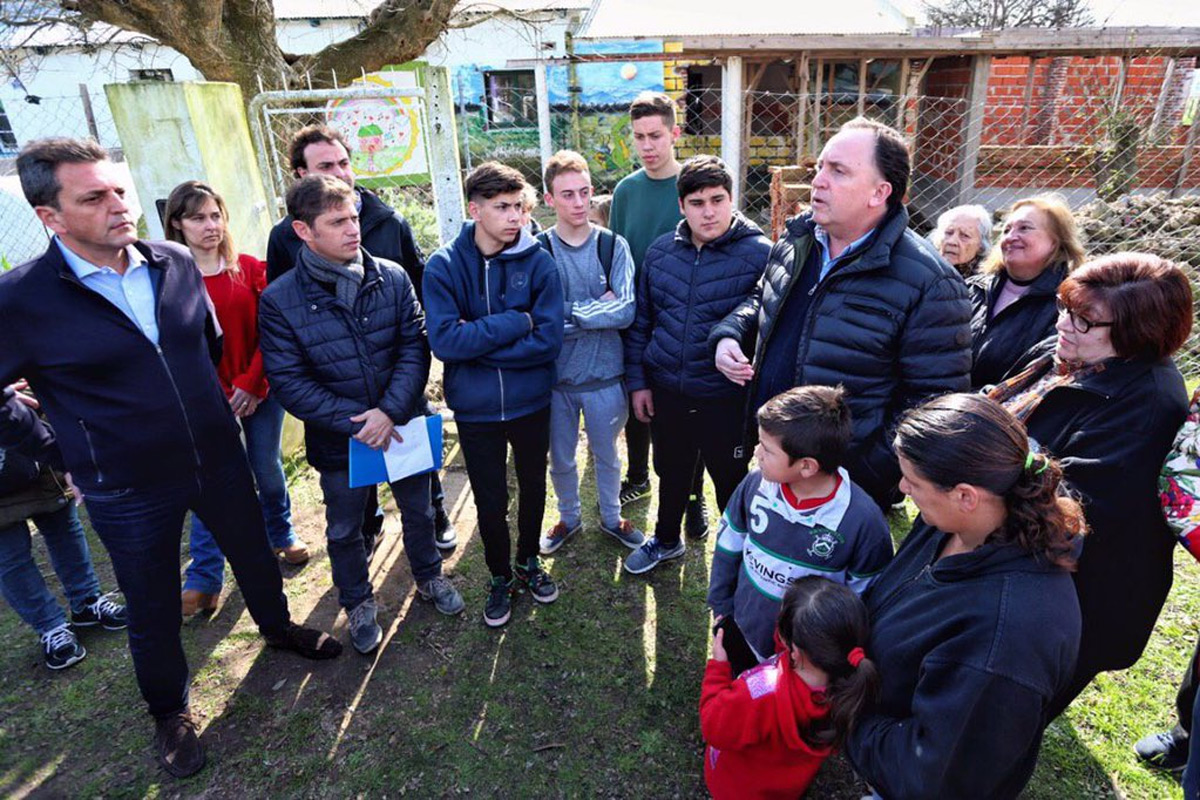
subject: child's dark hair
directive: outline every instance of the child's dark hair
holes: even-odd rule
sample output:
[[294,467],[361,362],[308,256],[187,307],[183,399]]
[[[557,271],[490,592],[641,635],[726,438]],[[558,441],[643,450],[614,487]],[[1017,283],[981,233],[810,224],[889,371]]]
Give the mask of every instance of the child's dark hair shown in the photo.
[[779,439],[783,450],[789,458],[789,464],[806,457],[814,458],[823,472],[831,475],[843,464],[852,436],[850,409],[845,401],[845,390],[840,386],[836,387],[809,385],[787,390],[770,399],[757,411],[757,423],[764,432]]
[[777,624],[780,637],[790,652],[792,647],[799,648],[828,678],[824,694],[829,708],[828,714],[801,734],[813,746],[841,746],[862,714],[878,697],[880,678],[876,665],[864,654],[869,635],[868,613],[860,597],[849,588],[823,577],[810,575],[801,578],[791,585],[784,596]]
[[660,117],[667,128],[673,128],[677,123],[677,113],[675,104],[667,94],[647,91],[642,91],[632,102],[629,109],[631,121],[653,116]]
[[1064,568],[1074,568],[1074,540],[1087,530],[1081,505],[1062,491],[1063,472],[1058,462],[1042,454],[1032,455],[1025,426],[996,401],[981,395],[964,393],[941,396],[905,413],[895,434],[895,450],[924,478],[945,491],[961,483],[985,489],[1002,498],[1008,515],[1001,527],[989,536],[988,542],[1014,543]]
[[521,172],[514,168],[494,161],[488,161],[479,165],[472,170],[466,179],[464,188],[468,201],[489,200],[501,194],[509,194],[515,192],[524,192],[527,184]]
[[677,179],[678,195],[681,201],[693,193],[710,188],[724,188],[732,197],[732,175],[723,160],[713,155],[698,155],[687,159],[683,164]]

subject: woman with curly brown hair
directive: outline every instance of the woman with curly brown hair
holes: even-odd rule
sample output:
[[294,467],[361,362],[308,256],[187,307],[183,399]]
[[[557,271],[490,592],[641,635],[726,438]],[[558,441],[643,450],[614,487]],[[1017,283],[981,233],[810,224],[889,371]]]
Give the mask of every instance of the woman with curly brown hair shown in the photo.
[[1084,523],[1081,507],[1059,491],[1063,473],[1056,461],[1031,451],[1024,426],[995,402],[980,395],[954,394],[932,400],[906,414],[898,426],[894,443],[903,477],[899,485],[921,512],[895,558],[864,595],[873,628],[866,653],[878,667],[883,682],[877,709],[859,721],[846,745],[856,771],[884,798],[1017,797],[1032,774],[1051,703],[1071,679],[1080,637],[1080,612],[1069,572]]
[[1058,714],[1102,671],[1128,668],[1140,657],[1171,586],[1174,543],[1159,502],[1157,478],[1176,433],[1187,415],[1188,399],[1183,378],[1170,356],[1186,342],[1193,322],[1192,290],[1182,270],[1170,261],[1144,253],[1119,253],[1090,261],[1069,275],[1059,287],[1056,333],[1026,354],[1015,374],[988,393],[1026,424],[1031,438],[1041,449],[1062,462],[1067,483],[1083,502],[1091,530],[1074,576],[1084,623],[1079,658],[1072,684],[1056,699],[1054,714]]

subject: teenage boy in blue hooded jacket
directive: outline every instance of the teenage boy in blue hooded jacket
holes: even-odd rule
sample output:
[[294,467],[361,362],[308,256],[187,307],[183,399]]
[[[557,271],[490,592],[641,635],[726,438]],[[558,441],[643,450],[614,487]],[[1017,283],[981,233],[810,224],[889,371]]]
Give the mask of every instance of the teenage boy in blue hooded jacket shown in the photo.
[[[423,279],[429,341],[434,354],[445,363],[444,390],[448,405],[453,410],[476,508],[486,562],[492,577],[483,619],[489,627],[500,627],[509,621],[512,592],[526,590],[536,602],[553,603],[559,591],[538,561],[540,530],[545,508],[551,391],[555,382],[555,361],[563,344],[563,292],[556,262],[522,226],[522,194],[528,185],[516,169],[488,161],[472,171],[464,184],[471,218],[454,241],[440,249],[428,260]],[[506,465],[508,445],[512,446],[518,482],[518,531],[515,569],[512,563],[507,517],[508,497]]]

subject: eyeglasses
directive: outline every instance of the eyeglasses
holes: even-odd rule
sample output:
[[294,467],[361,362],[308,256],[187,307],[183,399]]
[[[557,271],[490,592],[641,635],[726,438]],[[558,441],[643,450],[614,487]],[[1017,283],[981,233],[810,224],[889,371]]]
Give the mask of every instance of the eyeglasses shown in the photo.
[[1094,328],[1111,327],[1115,324],[1111,321],[1107,322],[1095,322],[1071,310],[1065,305],[1060,298],[1056,302],[1056,308],[1059,315],[1067,315],[1070,319],[1072,326],[1078,333],[1085,334]]

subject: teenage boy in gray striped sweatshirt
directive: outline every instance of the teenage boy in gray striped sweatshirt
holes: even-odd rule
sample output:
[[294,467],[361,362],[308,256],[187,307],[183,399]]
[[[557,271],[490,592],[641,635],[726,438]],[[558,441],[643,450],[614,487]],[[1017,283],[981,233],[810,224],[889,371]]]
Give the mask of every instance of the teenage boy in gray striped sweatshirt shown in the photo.
[[556,226],[538,236],[543,246],[555,257],[564,291],[564,344],[557,361],[557,381],[552,392],[550,430],[550,474],[558,501],[560,519],[540,540],[542,554],[552,553],[583,527],[576,453],[581,413],[594,460],[602,530],[633,550],[644,542],[644,534],[620,516],[620,462],[616,442],[629,414],[624,387],[623,345],[619,331],[632,323],[636,309],[633,264],[626,240],[588,221],[592,188],[586,160],[578,153],[563,149],[549,159],[544,173],[545,203],[556,211]]

